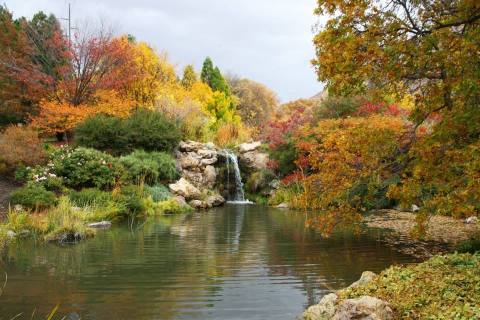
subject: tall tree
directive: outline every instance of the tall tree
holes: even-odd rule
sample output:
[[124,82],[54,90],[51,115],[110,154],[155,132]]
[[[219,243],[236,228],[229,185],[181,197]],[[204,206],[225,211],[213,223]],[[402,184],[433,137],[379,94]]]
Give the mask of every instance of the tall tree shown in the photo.
[[244,123],[248,124],[250,126],[258,127],[268,122],[278,106],[278,99],[275,93],[264,85],[248,79],[240,79],[235,77],[227,78],[233,94],[239,98],[237,109]]
[[211,58],[207,57],[204,62],[201,74],[201,80],[205,83],[209,85],[214,91],[219,91],[225,93],[226,95],[230,95],[230,90],[229,86],[227,82],[222,75],[219,68],[214,66]]
[[183,75],[181,82],[184,87],[184,88],[189,89],[193,86],[193,84],[197,82],[198,81],[196,72],[195,71],[193,66],[192,65],[188,65],[184,68]]
[[203,82],[210,85],[212,80],[214,69],[213,63],[210,57],[208,57],[204,60],[201,72],[201,78],[202,82]]
[[18,121],[25,117],[26,112],[31,112],[40,99],[46,95],[45,88],[51,82],[51,78],[44,74],[38,65],[34,64],[31,59],[34,51],[21,25],[20,21],[14,21],[10,12],[4,7],[0,6],[0,106],[2,109],[2,122],[14,121]]
[[470,97],[476,96],[477,102],[480,90],[479,73],[480,57],[478,53],[480,41],[480,2],[471,0],[446,1],[434,0],[416,1],[412,0],[372,1],[332,0],[318,0],[317,15],[327,14],[331,17],[315,37],[316,57],[313,61],[320,81],[324,81],[332,93],[343,94],[363,92],[369,89],[379,89],[383,91],[400,92],[410,91],[415,94],[417,107],[414,117],[418,122],[423,121],[432,112],[459,107]]

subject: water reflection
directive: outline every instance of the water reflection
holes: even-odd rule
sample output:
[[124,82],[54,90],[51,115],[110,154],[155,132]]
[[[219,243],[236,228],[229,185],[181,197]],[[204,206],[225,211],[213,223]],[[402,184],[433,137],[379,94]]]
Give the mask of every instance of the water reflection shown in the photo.
[[304,214],[253,206],[228,206],[213,211],[183,216],[163,217],[135,225],[132,231],[126,226],[103,232],[94,239],[71,247],[63,247],[24,242],[11,247],[2,267],[8,273],[9,281],[4,294],[0,299],[0,313],[6,320],[22,311],[29,314],[37,307],[37,313],[45,314],[59,302],[62,314],[77,313],[85,319],[292,319],[306,306],[312,304],[328,292],[345,286],[357,279],[363,270],[379,271],[389,264],[411,262],[413,258],[399,254],[377,241],[378,234],[355,236],[348,234],[337,234],[329,239],[321,239],[316,233],[304,229]]

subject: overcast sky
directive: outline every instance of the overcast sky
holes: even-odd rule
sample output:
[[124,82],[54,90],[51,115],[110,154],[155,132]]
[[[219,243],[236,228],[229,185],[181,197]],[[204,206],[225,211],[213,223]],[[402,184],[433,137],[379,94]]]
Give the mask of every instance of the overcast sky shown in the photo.
[[[232,73],[264,83],[278,93],[283,102],[299,98],[308,98],[321,91],[322,85],[316,81],[315,73],[309,62],[314,56],[312,27],[317,19],[313,14],[316,0],[115,0],[71,0],[72,8],[72,19],[76,25],[83,25],[85,21],[103,21],[112,26],[116,32],[133,34],[139,40],[147,42],[160,51],[168,51],[170,60],[180,69],[186,64],[193,63],[199,70],[205,57],[209,55],[224,73]],[[68,0],[3,0],[16,17],[23,16],[30,17],[39,10],[54,14],[58,17],[68,17]]]

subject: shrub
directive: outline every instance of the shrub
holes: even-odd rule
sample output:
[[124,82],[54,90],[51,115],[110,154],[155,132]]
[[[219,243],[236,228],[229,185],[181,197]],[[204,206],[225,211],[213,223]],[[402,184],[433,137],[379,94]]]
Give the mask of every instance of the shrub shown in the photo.
[[139,150],[127,156],[121,158],[120,163],[126,168],[128,178],[131,183],[137,183],[144,182],[150,184],[155,184],[159,182],[168,182],[172,181],[178,177],[178,173],[176,167],[176,163],[172,156],[166,153],[160,152],[147,152]]
[[13,192],[10,200],[12,204],[19,204],[27,208],[32,209],[36,209],[38,210],[48,208],[56,204],[57,199],[54,193],[45,189],[43,186],[32,183],[30,183],[25,186],[18,189]]
[[101,189],[108,189],[114,186],[120,179],[124,173],[123,167],[118,162],[118,160],[107,154],[97,150],[80,147],[75,149],[65,148],[60,148],[52,154],[51,161],[44,171],[44,174],[53,174],[59,177],[63,178],[64,184],[69,187],[79,189],[85,187],[95,187]]
[[128,148],[127,134],[124,120],[111,116],[100,114],[89,118],[75,128],[75,142],[80,146],[102,150],[114,154],[119,154],[125,152]]
[[194,210],[190,206],[181,204],[175,199],[171,199],[167,200],[156,203],[155,208],[155,213],[158,214],[180,214],[192,212]]
[[111,153],[115,155],[127,154],[136,149],[142,149],[148,151],[169,151],[173,150],[181,139],[180,131],[177,127],[174,122],[168,119],[162,113],[141,109],[135,112],[128,119],[121,119],[104,115],[96,115],[86,120],[77,126],[76,131],[76,143],[81,146],[93,148]]
[[150,111],[144,109],[140,109],[134,113],[131,117],[125,120],[126,134],[129,145],[129,150],[138,149],[142,149],[148,151],[172,151],[177,145],[181,139],[181,135],[179,130],[174,123],[169,120],[162,114],[158,112]]
[[31,166],[42,164],[46,160],[46,155],[42,140],[38,136],[38,132],[31,127],[27,127],[13,125],[8,127],[4,132],[0,134],[0,156],[1,160],[4,164],[5,169],[12,172],[20,165]]
[[157,202],[162,201],[164,201],[169,199],[173,196],[169,190],[166,186],[162,185],[156,185],[154,186],[145,186],[145,192],[152,197],[153,201]]
[[114,196],[109,192],[102,191],[98,189],[94,188],[89,188],[79,191],[71,191],[68,195],[71,202],[75,205],[80,207],[84,207],[96,205],[104,205],[110,201],[114,202]]
[[124,202],[127,210],[129,214],[134,216],[146,213],[153,210],[153,200],[146,193],[143,187],[144,186],[131,185],[121,188],[120,192],[117,196],[119,200]]

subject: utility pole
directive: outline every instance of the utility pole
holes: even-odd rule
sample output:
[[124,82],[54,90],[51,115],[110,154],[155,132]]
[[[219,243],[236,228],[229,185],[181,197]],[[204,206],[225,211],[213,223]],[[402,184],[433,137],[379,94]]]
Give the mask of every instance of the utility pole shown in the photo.
[[77,28],[72,27],[71,24],[71,3],[68,3],[68,18],[60,18],[63,20],[68,21],[68,35],[69,45],[70,47],[72,43],[71,36],[71,30]]

